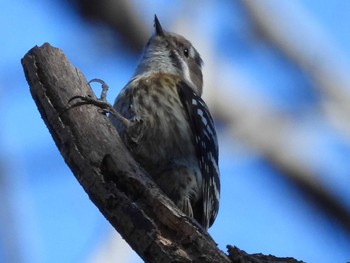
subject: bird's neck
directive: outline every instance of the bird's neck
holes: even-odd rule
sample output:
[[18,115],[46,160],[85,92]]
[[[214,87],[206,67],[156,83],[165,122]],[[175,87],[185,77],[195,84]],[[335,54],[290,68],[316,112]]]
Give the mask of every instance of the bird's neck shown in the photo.
[[170,58],[169,53],[168,51],[159,51],[153,50],[155,51],[146,51],[143,55],[135,71],[134,76],[146,74],[157,73],[163,73],[167,74],[180,75],[180,72],[178,68],[176,68],[173,62]]

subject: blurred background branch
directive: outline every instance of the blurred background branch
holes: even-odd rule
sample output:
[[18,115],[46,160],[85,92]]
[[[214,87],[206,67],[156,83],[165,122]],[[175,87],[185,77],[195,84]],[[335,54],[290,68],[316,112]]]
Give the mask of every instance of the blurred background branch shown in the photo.
[[67,1],[67,4],[74,6],[81,16],[86,20],[92,23],[97,23],[110,28],[119,36],[124,43],[125,48],[133,52],[140,52],[148,39],[147,28],[138,15],[131,1],[123,0],[113,1],[115,0],[75,0],[73,1]]
[[240,0],[247,11],[255,27],[260,33],[264,40],[268,41],[277,48],[289,59],[304,71],[315,83],[314,87],[321,93],[320,99],[320,103],[329,119],[330,123],[341,130],[348,140],[350,139],[350,124],[349,120],[350,116],[350,76],[349,74],[350,62],[344,53],[338,49],[336,43],[332,40],[332,36],[326,33],[313,17],[295,1],[291,1],[283,3],[277,0],[268,0],[263,3],[251,0]]

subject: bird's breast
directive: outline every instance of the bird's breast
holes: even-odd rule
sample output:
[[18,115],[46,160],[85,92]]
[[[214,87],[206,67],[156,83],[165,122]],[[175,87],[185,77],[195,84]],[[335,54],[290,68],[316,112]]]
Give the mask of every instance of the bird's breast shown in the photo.
[[143,125],[141,138],[133,150],[135,154],[149,164],[155,164],[161,162],[179,161],[191,158],[195,155],[193,140],[194,140],[191,130],[187,114],[181,102],[176,88],[177,78],[170,76],[163,76],[159,73],[158,75],[136,80],[129,92],[131,93],[132,99],[132,109],[135,115],[142,120],[141,125]]

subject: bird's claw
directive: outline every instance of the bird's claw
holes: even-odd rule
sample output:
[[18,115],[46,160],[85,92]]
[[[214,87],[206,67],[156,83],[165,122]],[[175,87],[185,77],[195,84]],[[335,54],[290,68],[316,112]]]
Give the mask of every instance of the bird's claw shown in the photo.
[[67,110],[73,108],[83,105],[87,105],[88,104],[97,106],[103,114],[109,113],[113,115],[115,115],[115,111],[113,107],[106,101],[99,99],[93,98],[90,96],[86,96],[78,95],[69,99],[68,103],[70,103],[75,100],[80,99],[81,101],[73,103],[73,104],[67,107]]
[[143,119],[139,116],[135,116],[131,118],[131,122],[139,123],[143,122]]
[[100,111],[104,115],[108,113],[112,115],[120,121],[125,127],[129,127],[132,123],[115,110],[112,105],[107,102],[106,98],[109,87],[103,80],[99,79],[93,79],[88,82],[88,83],[97,82],[101,84],[102,86],[102,90],[100,98],[94,98],[89,95],[83,96],[85,95],[76,95],[69,99],[68,104],[69,104],[73,101],[78,99],[81,101],[76,102],[69,106],[64,109],[63,112],[64,112],[72,108],[87,104],[94,105],[99,108],[99,113]]
[[69,99],[68,104],[69,104],[75,100],[79,99],[80,101],[68,106],[63,110],[64,112],[70,109],[80,106],[90,104],[90,105],[94,105],[100,108],[100,112],[104,114],[109,113],[115,116],[117,114],[116,113],[113,107],[107,102],[106,98],[109,87],[103,80],[94,78],[88,82],[89,86],[91,82],[97,82],[101,84],[102,86],[102,90],[101,95],[99,99],[91,97],[90,95],[76,95]]
[[87,83],[90,85],[90,83],[95,82],[100,83],[102,85],[102,89],[101,93],[100,98],[101,101],[105,101],[106,103],[107,99],[106,101],[107,92],[109,88],[109,87],[104,81],[100,79],[95,78],[91,80]]

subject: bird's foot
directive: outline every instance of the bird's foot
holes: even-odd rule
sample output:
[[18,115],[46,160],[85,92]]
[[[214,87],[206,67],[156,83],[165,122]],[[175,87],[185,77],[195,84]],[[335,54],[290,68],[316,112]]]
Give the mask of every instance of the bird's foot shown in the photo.
[[[113,115],[113,116],[117,116],[118,115],[116,111],[114,109],[112,105],[107,102],[106,98],[109,87],[103,80],[97,79],[93,79],[88,82],[89,86],[91,82],[97,82],[102,85],[102,89],[101,93],[100,98],[92,98],[91,96],[87,95],[79,95],[71,97],[68,102],[68,106],[63,110],[65,111],[83,105],[88,105],[86,104],[94,105],[100,108],[101,113],[105,114],[109,113]],[[77,101],[77,103],[76,100],[80,100],[81,101]],[[70,103],[74,101],[75,101],[74,103]]]

